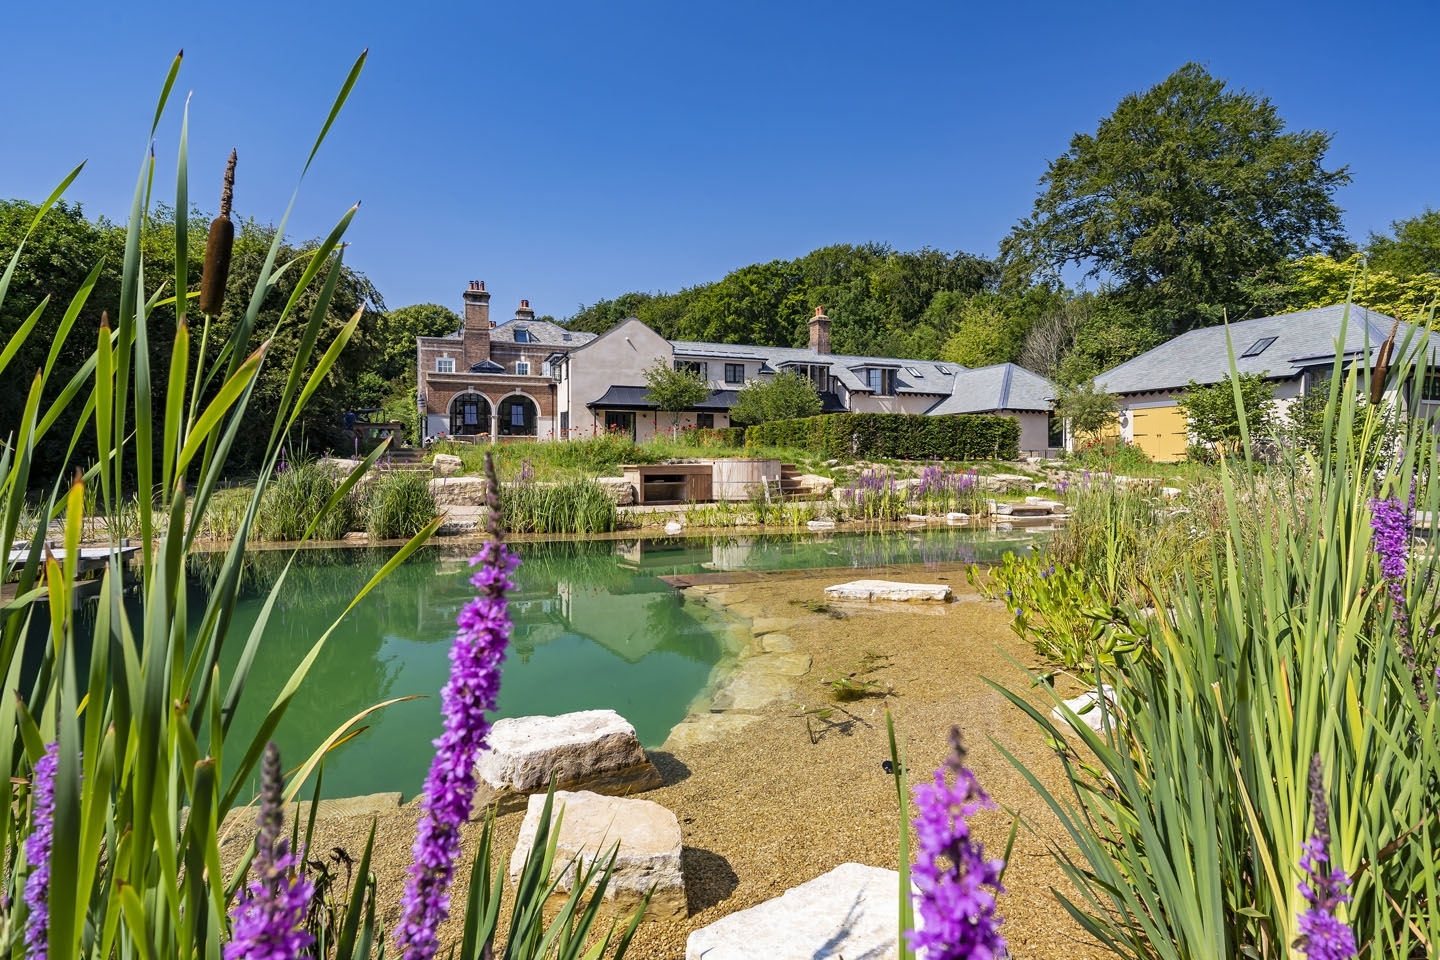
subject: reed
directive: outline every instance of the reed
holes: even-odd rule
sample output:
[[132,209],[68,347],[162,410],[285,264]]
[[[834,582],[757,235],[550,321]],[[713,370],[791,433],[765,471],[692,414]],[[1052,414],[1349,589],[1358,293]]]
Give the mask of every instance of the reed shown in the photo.
[[437,517],[438,510],[429,486],[429,474],[408,470],[398,470],[379,473],[367,488],[363,511],[366,530],[370,539],[402,539],[412,537]]

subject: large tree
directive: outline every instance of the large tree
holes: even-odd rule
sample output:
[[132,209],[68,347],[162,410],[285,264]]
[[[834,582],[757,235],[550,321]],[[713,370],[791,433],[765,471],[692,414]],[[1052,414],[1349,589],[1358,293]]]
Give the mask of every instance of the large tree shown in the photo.
[[1075,134],[1066,153],[1049,164],[1031,215],[1017,226],[1003,246],[1012,277],[1055,276],[1066,264],[1083,266],[1091,276],[1103,278],[1168,335],[1245,313],[1244,279],[1288,260],[1312,253],[1341,251],[1347,247],[1333,193],[1350,179],[1346,168],[1327,169],[1322,163],[1332,135],[1321,131],[1290,131],[1269,99],[1228,85],[1191,62],[1148,91],[1126,96],[1093,134]]
[[1390,235],[1372,233],[1366,246],[1366,252],[1372,267],[1406,278],[1422,274],[1440,273],[1440,210],[1428,208],[1421,214],[1412,218],[1392,222]]

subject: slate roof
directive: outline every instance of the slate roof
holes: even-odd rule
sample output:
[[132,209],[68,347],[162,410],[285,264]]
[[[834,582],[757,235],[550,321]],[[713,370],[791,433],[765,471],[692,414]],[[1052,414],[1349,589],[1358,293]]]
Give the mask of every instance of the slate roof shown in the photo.
[[537,320],[516,320],[512,319],[499,324],[490,330],[490,338],[492,342],[515,343],[515,331],[524,329],[530,337],[529,343],[576,347],[596,339],[597,335],[589,332],[573,331],[554,323]]
[[[1332,364],[1346,306],[1337,305],[1233,323],[1228,326],[1238,372],[1262,374],[1273,380],[1286,380],[1299,375],[1305,368]],[[1224,381],[1230,372],[1225,325],[1189,331],[1096,377],[1097,386],[1109,393],[1120,394],[1168,391],[1183,388],[1192,380],[1204,385]],[[1345,329],[1345,354],[1356,357],[1377,349],[1390,333],[1394,318],[1357,306],[1351,306]],[[1403,339],[1411,325],[1402,323],[1399,339]],[[1431,348],[1432,362],[1440,349],[1439,343]],[[1254,356],[1242,356],[1253,349]]]
[[897,358],[823,354],[809,348],[776,347],[708,342],[671,340],[676,357],[761,360],[776,371],[786,364],[824,364],[852,393],[871,393],[869,386],[855,370],[869,366],[880,366],[897,369],[896,392],[902,394],[945,396],[949,394],[954,374],[966,368],[953,363]]
[[1050,412],[1056,389],[1048,380],[1011,362],[986,367],[962,370],[953,377],[951,393],[925,412],[932,415],[976,413],[995,411],[1036,412]]
[[[645,386],[611,385],[603,396],[586,404],[591,408],[649,410],[657,410],[658,406],[649,397],[649,388]],[[691,409],[702,412],[726,412],[733,407],[738,396],[738,390],[717,390],[711,392],[711,396]],[[822,413],[845,412],[845,408],[833,392],[824,392],[820,394],[822,402]]]

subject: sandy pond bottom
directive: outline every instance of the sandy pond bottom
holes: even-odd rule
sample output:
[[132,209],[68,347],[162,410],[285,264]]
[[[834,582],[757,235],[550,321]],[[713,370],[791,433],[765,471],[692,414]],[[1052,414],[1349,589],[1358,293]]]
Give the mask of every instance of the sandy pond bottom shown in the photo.
[[[1059,839],[1059,827],[1030,787],[989,741],[998,741],[1055,787],[1064,777],[1032,722],[981,679],[986,676],[1023,690],[1027,679],[1006,657],[1029,663],[1034,655],[1009,629],[1004,607],[975,597],[960,566],[908,570],[916,582],[949,582],[960,599],[943,607],[891,605],[882,610],[847,605],[843,619],[807,609],[837,577],[833,574],[789,574],[725,587],[724,601],[749,615],[785,618],[796,650],[812,655],[813,668],[796,682],[792,696],[760,709],[754,722],[710,741],[675,741],[653,755],[668,785],[643,795],[675,811],[681,822],[690,917],[681,923],[643,923],[628,957],[681,958],[689,932],[728,914],[768,900],[845,862],[894,867],[899,823],[892,782],[880,765],[888,757],[883,706],[890,704],[915,778],[925,776],[943,760],[949,727],[961,725],[978,780],[1000,806],[1017,810],[1043,833]],[[1046,841],[1022,828],[1016,842],[1001,903],[1005,933],[1016,958],[1089,958],[1109,955],[1070,921],[1049,890],[1069,886],[1046,849]],[[413,803],[378,821],[374,863],[388,927],[393,928],[413,837],[416,809]],[[869,653],[890,658],[868,676],[893,689],[893,695],[835,705],[822,681],[854,672]],[[317,849],[341,846],[356,857],[363,848],[370,818],[326,818],[322,804],[317,825]],[[976,830],[989,851],[1002,852],[1011,819],[1002,809],[978,817]],[[523,817],[518,811],[499,818],[497,852],[507,860]],[[453,902],[464,904],[464,882],[480,831],[476,822],[469,827]],[[827,720],[806,720],[805,709],[834,708]],[[460,923],[455,918],[441,931],[447,939],[459,939]],[[903,567],[886,574],[905,579]],[[707,602],[699,590],[689,599]]]

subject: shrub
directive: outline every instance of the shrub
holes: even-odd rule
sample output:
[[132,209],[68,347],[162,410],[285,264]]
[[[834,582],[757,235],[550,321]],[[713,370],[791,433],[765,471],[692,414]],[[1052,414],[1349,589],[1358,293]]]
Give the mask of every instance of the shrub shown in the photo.
[[898,459],[938,459],[949,460],[1016,459],[1019,454],[1020,423],[1015,418],[998,415],[966,415],[935,417],[918,414],[851,413],[770,422],[749,427],[746,433],[747,445],[804,449],[831,456],[880,457]]
[[[255,526],[257,536],[263,540],[292,541],[302,539],[313,518],[318,517],[341,483],[312,460],[298,462],[275,476],[265,488]],[[322,540],[338,540],[351,530],[358,517],[354,499],[346,495],[339,501],[334,509],[326,513],[314,533],[315,537]]]
[[436,517],[438,511],[434,497],[429,488],[429,473],[409,470],[399,470],[378,474],[367,491],[365,507],[365,526],[370,539],[391,539],[412,537]]
[[740,390],[731,412],[731,420],[738,424],[751,425],[781,420],[813,417],[821,413],[822,401],[811,379],[799,373],[784,371],[767,380],[753,380]]

